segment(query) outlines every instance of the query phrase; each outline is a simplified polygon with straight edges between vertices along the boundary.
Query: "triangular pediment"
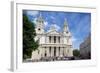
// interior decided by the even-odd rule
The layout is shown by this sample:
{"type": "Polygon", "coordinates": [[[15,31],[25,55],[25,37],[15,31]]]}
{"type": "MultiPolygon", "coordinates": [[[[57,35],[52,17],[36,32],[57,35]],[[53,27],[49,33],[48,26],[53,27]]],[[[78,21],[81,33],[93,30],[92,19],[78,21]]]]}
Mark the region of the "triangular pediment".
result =
{"type": "Polygon", "coordinates": [[[49,32],[49,34],[59,34],[56,30],[54,31],[49,32]]]}
{"type": "Polygon", "coordinates": [[[62,35],[60,33],[55,30],[47,32],[48,36],[49,34],[52,35],[62,35]]]}

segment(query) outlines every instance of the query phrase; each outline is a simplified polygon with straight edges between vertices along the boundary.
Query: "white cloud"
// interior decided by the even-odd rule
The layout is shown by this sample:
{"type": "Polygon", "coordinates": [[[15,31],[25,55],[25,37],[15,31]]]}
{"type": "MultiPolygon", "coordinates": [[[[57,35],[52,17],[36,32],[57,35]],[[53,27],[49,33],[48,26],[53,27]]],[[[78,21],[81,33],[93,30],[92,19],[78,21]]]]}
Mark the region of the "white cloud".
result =
{"type": "Polygon", "coordinates": [[[50,18],[54,20],[56,18],[54,16],[50,16],[50,18]]]}
{"type": "MultiPolygon", "coordinates": [[[[50,24],[46,21],[44,21],[44,27],[47,29],[51,27],[52,26],[54,26],[58,32],[61,28],[59,27],[61,26],[59,26],[56,24],[48,25],[50,24]]],[[[37,18],[34,18],[33,23],[37,24],[36,23],[37,18]]]]}
{"type": "Polygon", "coordinates": [[[72,42],[78,41],[77,40],[77,38],[73,37],[72,38],[72,42]]]}
{"type": "Polygon", "coordinates": [[[49,25],[47,21],[44,21],[44,26],[47,27],[49,25]]]}
{"type": "Polygon", "coordinates": [[[34,20],[32,22],[36,24],[36,22],[37,18],[34,18],[34,20]]]}
{"type": "Polygon", "coordinates": [[[59,26],[56,24],[52,24],[51,27],[53,25],[56,29],[57,31],[60,30],[60,26],[59,26]]]}
{"type": "MultiPolygon", "coordinates": [[[[44,26],[45,28],[49,28],[50,26],[47,21],[44,21],[44,26]]],[[[34,20],[32,22],[36,24],[36,22],[37,18],[34,18],[34,20]]]]}
{"type": "Polygon", "coordinates": [[[35,16],[39,14],[39,11],[27,11],[27,15],[35,16]]]}
{"type": "Polygon", "coordinates": [[[44,26],[46,31],[47,30],[48,31],[50,27],[49,23],[46,21],[44,21],[44,26]]]}

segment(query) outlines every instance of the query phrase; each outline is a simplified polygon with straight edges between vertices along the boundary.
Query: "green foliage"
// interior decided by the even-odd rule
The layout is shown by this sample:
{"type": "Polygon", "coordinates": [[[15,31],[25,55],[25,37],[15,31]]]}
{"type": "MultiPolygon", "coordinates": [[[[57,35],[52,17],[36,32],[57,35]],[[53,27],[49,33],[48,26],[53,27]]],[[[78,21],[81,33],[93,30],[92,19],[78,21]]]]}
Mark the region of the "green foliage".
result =
{"type": "Polygon", "coordinates": [[[28,17],[24,14],[23,15],[23,59],[30,58],[31,58],[32,51],[37,49],[39,45],[38,46],[38,41],[35,41],[34,38],[36,36],[35,27],[33,23],[29,21],[28,17]]]}
{"type": "Polygon", "coordinates": [[[76,50],[73,50],[73,54],[74,56],[79,57],[80,55],[80,51],[78,49],[74,49],[76,50]]]}

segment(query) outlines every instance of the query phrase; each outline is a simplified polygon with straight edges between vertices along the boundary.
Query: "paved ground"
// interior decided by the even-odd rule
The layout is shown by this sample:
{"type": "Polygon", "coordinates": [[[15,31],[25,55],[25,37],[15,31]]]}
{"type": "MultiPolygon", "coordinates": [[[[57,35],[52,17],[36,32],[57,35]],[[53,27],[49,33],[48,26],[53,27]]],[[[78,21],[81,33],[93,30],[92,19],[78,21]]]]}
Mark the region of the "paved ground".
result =
{"type": "Polygon", "coordinates": [[[44,57],[46,58],[42,58],[38,60],[34,60],[30,59],[24,60],[24,62],[39,62],[52,61],[62,61],[75,60],[82,60],[80,58],[76,57],[44,57]]]}

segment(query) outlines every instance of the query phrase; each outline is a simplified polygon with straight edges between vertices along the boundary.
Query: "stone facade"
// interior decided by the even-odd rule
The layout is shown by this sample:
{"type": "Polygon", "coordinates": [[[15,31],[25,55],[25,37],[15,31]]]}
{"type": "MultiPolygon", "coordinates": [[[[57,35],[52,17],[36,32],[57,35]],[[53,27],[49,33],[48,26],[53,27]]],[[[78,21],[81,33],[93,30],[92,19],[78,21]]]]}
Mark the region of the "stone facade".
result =
{"type": "Polygon", "coordinates": [[[84,42],[80,44],[80,52],[81,58],[86,59],[90,59],[91,57],[91,36],[89,35],[85,40],[84,42]]]}
{"type": "Polygon", "coordinates": [[[39,45],[38,50],[32,52],[32,60],[38,60],[42,58],[51,57],[72,57],[73,55],[72,46],[71,33],[69,32],[67,20],[65,18],[65,21],[63,25],[64,25],[63,30],[60,32],[59,33],[53,25],[52,25],[48,31],[46,32],[44,29],[44,20],[41,15],[37,18],[36,25],[36,27],[35,28],[37,36],[36,35],[35,40],[39,40],[39,45]]]}

